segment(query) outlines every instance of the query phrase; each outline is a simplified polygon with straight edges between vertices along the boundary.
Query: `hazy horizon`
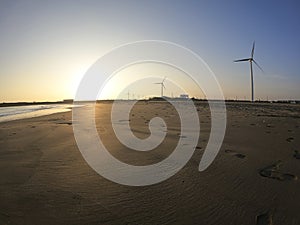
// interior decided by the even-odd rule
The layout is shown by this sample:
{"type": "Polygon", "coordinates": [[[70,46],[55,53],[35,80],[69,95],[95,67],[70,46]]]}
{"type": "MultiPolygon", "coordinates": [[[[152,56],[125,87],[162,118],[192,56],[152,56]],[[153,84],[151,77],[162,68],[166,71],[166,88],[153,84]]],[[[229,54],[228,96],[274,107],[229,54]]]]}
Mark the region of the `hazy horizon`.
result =
{"type": "MultiPolygon", "coordinates": [[[[117,46],[141,40],[161,40],[173,42],[191,49],[205,61],[217,77],[226,99],[250,100],[250,80],[249,63],[233,63],[234,59],[249,58],[253,41],[257,42],[254,57],[264,70],[264,74],[254,65],[255,96],[257,100],[300,100],[300,76],[299,72],[300,46],[300,4],[296,1],[229,1],[225,4],[221,1],[125,1],[56,1],[17,1],[0,1],[0,27],[1,31],[0,54],[0,102],[8,102],[57,101],[74,98],[77,86],[86,71],[97,59],[117,46]]],[[[156,66],[142,68],[136,67],[122,70],[108,83],[103,95],[102,99],[117,98],[126,99],[129,91],[136,98],[144,96],[160,96],[160,86],[152,84],[167,76],[165,96],[173,97],[187,92],[172,81],[173,78],[182,76],[173,69],[156,66]],[[148,74],[155,74],[154,78],[144,83],[140,82],[126,87],[124,80],[141,79],[148,74]]],[[[180,85],[192,87],[188,93],[191,97],[204,98],[203,93],[196,90],[190,82],[183,79],[180,85]]]]}

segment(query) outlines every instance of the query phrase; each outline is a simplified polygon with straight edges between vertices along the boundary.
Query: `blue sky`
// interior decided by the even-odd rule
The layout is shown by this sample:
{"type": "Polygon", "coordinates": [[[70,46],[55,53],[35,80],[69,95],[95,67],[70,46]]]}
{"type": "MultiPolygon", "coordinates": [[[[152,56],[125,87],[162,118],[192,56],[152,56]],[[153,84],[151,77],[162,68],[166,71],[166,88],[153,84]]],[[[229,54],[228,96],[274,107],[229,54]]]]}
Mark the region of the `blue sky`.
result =
{"type": "MultiPolygon", "coordinates": [[[[156,1],[78,1],[29,1],[0,1],[0,102],[7,101],[29,101],[58,100],[74,97],[77,85],[86,70],[101,56],[115,47],[130,42],[147,39],[154,39],[174,42],[190,49],[203,58],[215,74],[218,79],[226,98],[249,98],[250,92],[250,79],[248,63],[233,64],[233,59],[249,57],[253,40],[256,40],[255,59],[264,68],[265,74],[254,68],[256,99],[300,99],[300,75],[299,71],[300,47],[300,1],[183,1],[166,0],[156,1]]],[[[139,93],[142,97],[145,93],[139,93]]]]}

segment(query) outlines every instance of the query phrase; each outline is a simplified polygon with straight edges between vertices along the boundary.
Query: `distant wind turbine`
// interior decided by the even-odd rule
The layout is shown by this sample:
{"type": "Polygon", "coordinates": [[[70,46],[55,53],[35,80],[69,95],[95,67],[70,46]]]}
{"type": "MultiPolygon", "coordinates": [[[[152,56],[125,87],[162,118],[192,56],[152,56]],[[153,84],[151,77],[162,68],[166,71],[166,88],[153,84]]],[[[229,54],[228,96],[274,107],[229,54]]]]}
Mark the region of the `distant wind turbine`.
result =
{"type": "Polygon", "coordinates": [[[254,59],[253,57],[254,55],[255,42],[253,42],[253,45],[251,53],[251,57],[249,58],[242,59],[236,60],[233,61],[236,62],[240,62],[249,61],[250,65],[250,69],[251,83],[251,99],[253,103],[254,100],[254,86],[253,75],[253,71],[252,62],[254,62],[259,69],[263,72],[263,70],[254,59]]]}
{"type": "Polygon", "coordinates": [[[161,81],[163,82],[153,83],[156,84],[160,84],[161,86],[161,97],[163,97],[163,90],[166,89],[164,83],[164,82],[166,79],[166,77],[163,77],[165,78],[161,81]]]}

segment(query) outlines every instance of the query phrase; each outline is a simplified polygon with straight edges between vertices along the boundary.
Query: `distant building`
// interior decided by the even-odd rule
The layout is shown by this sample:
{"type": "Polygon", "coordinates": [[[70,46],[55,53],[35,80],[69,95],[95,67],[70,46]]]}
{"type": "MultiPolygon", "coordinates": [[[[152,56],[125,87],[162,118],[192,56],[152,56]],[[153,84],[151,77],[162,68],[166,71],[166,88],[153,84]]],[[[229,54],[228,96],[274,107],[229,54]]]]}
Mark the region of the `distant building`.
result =
{"type": "Polygon", "coordinates": [[[185,99],[189,99],[189,95],[187,94],[180,94],[180,98],[185,99]]]}

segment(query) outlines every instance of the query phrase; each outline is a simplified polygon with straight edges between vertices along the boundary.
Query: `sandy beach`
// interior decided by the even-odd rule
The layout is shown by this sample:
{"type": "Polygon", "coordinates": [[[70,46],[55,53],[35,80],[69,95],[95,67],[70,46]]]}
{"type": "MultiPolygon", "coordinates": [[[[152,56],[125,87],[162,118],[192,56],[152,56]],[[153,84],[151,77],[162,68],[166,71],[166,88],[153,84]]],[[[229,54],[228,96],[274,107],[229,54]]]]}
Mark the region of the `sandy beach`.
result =
{"type": "MultiPolygon", "coordinates": [[[[151,224],[209,224],[213,225],[228,224],[244,225],[263,224],[284,224],[295,225],[300,224],[300,105],[293,104],[257,103],[227,103],[227,129],[222,147],[217,157],[210,167],[202,173],[197,170],[209,136],[210,128],[210,112],[206,103],[197,103],[201,126],[200,139],[193,156],[186,166],[175,175],[162,183],[143,187],[131,187],[114,183],[100,176],[85,162],[75,142],[72,126],[72,112],[66,112],[33,118],[0,123],[0,224],[151,224]]],[[[180,128],[176,112],[164,102],[139,102],[132,111],[130,119],[133,132],[137,137],[144,138],[148,135],[148,121],[155,116],[160,116],[165,119],[168,129],[167,137],[161,145],[152,151],[144,153],[131,151],[116,140],[109,119],[111,103],[98,103],[96,120],[98,132],[101,138],[113,155],[124,162],[135,165],[145,165],[160,161],[171,153],[179,138],[180,128]]]]}

